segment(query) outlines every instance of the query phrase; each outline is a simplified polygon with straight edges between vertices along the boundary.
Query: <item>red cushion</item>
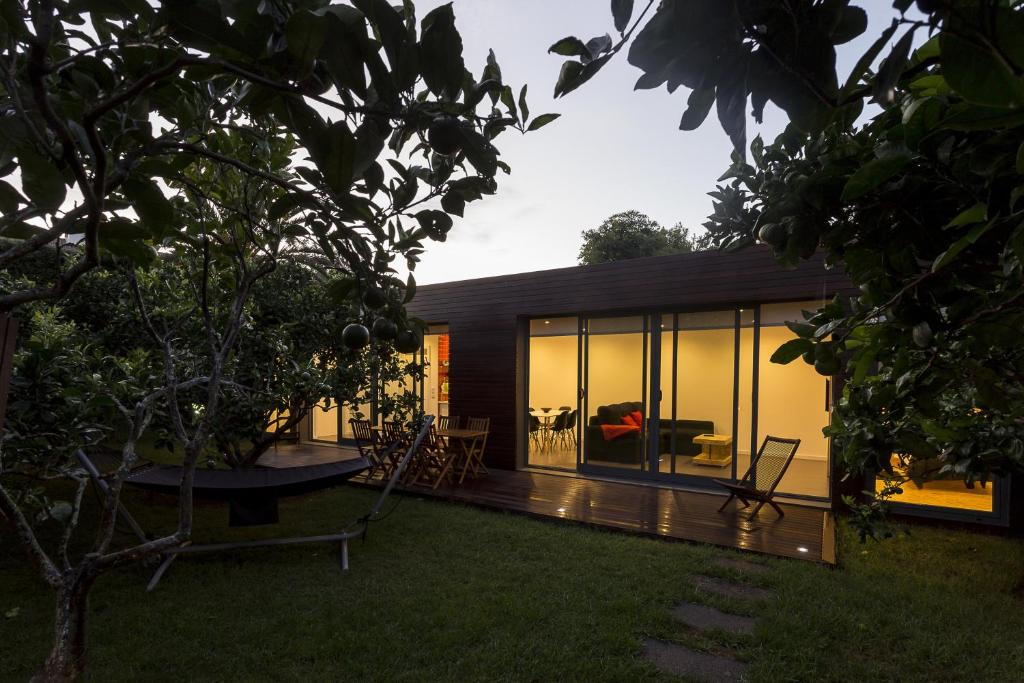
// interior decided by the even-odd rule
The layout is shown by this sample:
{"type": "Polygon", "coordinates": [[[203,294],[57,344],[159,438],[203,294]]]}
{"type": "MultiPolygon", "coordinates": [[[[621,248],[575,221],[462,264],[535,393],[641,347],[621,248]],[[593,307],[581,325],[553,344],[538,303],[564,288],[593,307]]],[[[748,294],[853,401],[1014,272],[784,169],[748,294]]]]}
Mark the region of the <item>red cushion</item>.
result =
{"type": "Polygon", "coordinates": [[[630,414],[635,424],[639,427],[643,425],[643,414],[639,411],[634,411],[630,414]]]}
{"type": "Polygon", "coordinates": [[[630,426],[639,427],[639,424],[635,420],[633,414],[626,414],[628,415],[623,415],[620,419],[621,424],[630,426]]]}
{"type": "Polygon", "coordinates": [[[623,424],[619,425],[601,425],[602,434],[605,441],[610,441],[631,433],[637,433],[641,430],[638,426],[632,425],[623,424]]]}

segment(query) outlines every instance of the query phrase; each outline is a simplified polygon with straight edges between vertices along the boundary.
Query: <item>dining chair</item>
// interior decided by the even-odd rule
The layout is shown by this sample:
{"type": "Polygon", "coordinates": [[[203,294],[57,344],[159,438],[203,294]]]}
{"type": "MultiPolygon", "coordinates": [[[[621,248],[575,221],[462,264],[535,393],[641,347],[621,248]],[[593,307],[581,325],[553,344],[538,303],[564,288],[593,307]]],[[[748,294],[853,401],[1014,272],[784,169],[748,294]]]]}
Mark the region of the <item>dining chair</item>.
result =
{"type": "Polygon", "coordinates": [[[366,473],[366,479],[371,480],[378,470],[384,470],[384,463],[382,459],[381,448],[368,420],[362,420],[353,418],[349,420],[359,454],[371,464],[366,473]]]}
{"type": "Polygon", "coordinates": [[[483,461],[488,438],[489,437],[490,417],[487,418],[469,418],[467,424],[467,429],[476,432],[484,432],[483,437],[477,437],[473,442],[466,456],[460,483],[463,481],[470,467],[472,468],[474,477],[478,476],[478,473],[481,469],[485,475],[488,471],[483,461]]]}
{"type": "Polygon", "coordinates": [[[430,430],[422,442],[416,458],[419,464],[415,473],[409,481],[409,485],[415,485],[421,482],[435,489],[443,482],[453,483],[455,471],[454,467],[457,456],[455,452],[445,447],[438,435],[436,427],[432,424],[430,430]]]}
{"type": "Polygon", "coordinates": [[[445,415],[437,417],[436,424],[439,429],[460,429],[461,418],[458,416],[445,415]]]}

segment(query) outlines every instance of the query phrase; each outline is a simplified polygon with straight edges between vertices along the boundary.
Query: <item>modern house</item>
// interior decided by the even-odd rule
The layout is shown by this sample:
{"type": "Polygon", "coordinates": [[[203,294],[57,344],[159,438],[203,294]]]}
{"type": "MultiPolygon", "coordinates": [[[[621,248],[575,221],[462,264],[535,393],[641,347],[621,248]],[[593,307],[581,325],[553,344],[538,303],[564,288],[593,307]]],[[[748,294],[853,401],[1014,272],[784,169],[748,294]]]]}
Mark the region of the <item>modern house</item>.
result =
{"type": "MultiPolygon", "coordinates": [[[[626,480],[654,486],[715,490],[712,478],[737,479],[746,471],[752,453],[766,435],[801,439],[799,450],[778,489],[779,498],[809,506],[832,507],[841,492],[856,492],[882,483],[839,481],[829,440],[821,433],[842,386],[799,360],[786,366],[770,363],[771,354],[794,334],[784,324],[834,296],[855,293],[841,272],[827,269],[819,257],[788,271],[780,267],[767,249],[753,248],[735,253],[707,252],[641,259],[421,286],[409,311],[432,324],[422,352],[429,369],[419,390],[427,413],[491,417],[486,463],[491,468],[553,472],[591,478],[626,480]],[[625,416],[639,412],[635,427],[625,416]]],[[[1011,523],[1010,481],[998,480],[969,487],[957,479],[906,486],[894,509],[902,513],[1001,526],[1011,523]]],[[[347,410],[317,411],[304,433],[307,439],[336,442],[346,439],[347,410]]]]}

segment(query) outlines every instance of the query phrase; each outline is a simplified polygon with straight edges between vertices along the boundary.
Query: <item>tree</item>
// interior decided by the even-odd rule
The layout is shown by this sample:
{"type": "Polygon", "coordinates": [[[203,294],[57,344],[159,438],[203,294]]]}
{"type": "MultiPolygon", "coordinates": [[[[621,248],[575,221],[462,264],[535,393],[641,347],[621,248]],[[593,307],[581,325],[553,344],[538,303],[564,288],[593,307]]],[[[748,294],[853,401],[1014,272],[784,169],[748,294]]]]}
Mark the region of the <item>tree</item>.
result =
{"type": "Polygon", "coordinates": [[[850,376],[829,428],[849,475],[876,470],[891,483],[880,499],[897,492],[906,479],[953,474],[969,482],[1024,471],[1024,299],[1024,18],[1021,3],[997,0],[917,0],[919,18],[906,15],[912,0],[895,0],[896,16],[846,75],[836,73],[836,47],[866,32],[867,14],[847,1],[726,3],[709,0],[679,0],[648,4],[633,22],[633,2],[611,3],[619,42],[605,36],[586,43],[569,37],[551,46],[554,52],[579,57],[564,64],[555,94],[568,92],[591,77],[638,32],[629,49],[629,62],[644,71],[636,87],[691,88],[680,127],[688,131],[701,125],[713,105],[735,148],[734,162],[715,193],[715,207],[707,225],[717,244],[729,249],[760,242],[771,245],[781,262],[789,265],[822,249],[830,264],[844,269],[861,295],[833,302],[790,327],[800,336],[778,350],[772,360],[783,363],[802,358],[826,375],[842,371],[850,376]],[[783,109],[791,123],[772,145],[755,138],[750,146],[752,164],[745,161],[747,106],[758,122],[768,101],[783,109]],[[855,123],[869,102],[877,111],[864,126],[855,123]]]}
{"type": "Polygon", "coordinates": [[[691,237],[688,229],[679,224],[671,228],[665,228],[646,215],[634,210],[615,214],[604,220],[599,227],[582,231],[583,242],[579,254],[579,262],[585,265],[637,258],[690,252],[700,248],[700,238],[691,237]]]}
{"type": "MultiPolygon", "coordinates": [[[[0,476],[0,508],[42,578],[56,593],[54,644],[38,675],[43,680],[75,679],[84,669],[89,590],[102,573],[187,542],[192,531],[192,481],[196,464],[210,441],[232,376],[234,352],[247,324],[247,306],[254,286],[275,269],[282,249],[296,247],[345,266],[331,286],[332,297],[358,305],[366,314],[392,301],[399,308],[415,294],[415,281],[395,282],[393,264],[400,259],[412,270],[429,239],[442,240],[467,203],[495,192],[497,170],[508,171],[492,141],[506,129],[531,130],[551,122],[555,114],[528,119],[524,87],[516,98],[491,53],[479,79],[466,70],[450,4],[436,8],[418,24],[410,1],[397,10],[383,0],[328,6],[318,0],[266,3],[169,0],[160,4],[23,0],[3,4],[0,51],[0,178],[0,235],[11,240],[0,254],[0,310],[27,318],[35,302],[60,301],[80,279],[103,264],[119,268],[149,340],[127,357],[109,359],[105,372],[76,397],[84,418],[109,423],[112,411],[127,423],[120,464],[103,496],[96,540],[76,555],[74,538],[87,479],[69,456],[82,434],[42,435],[34,422],[18,432],[57,446],[48,460],[36,448],[5,449],[0,476]],[[122,549],[113,542],[117,507],[124,480],[137,458],[136,445],[156,416],[165,414],[183,456],[177,529],[164,537],[122,549]],[[57,477],[74,482],[75,495],[53,517],[62,529],[49,549],[32,513],[36,499],[22,484],[26,480],[46,483],[57,477]],[[52,280],[41,284],[6,274],[37,254],[51,254],[58,269],[52,280]],[[182,331],[193,325],[207,341],[198,353],[179,345],[182,331]],[[151,267],[159,254],[177,269],[178,278],[158,282],[151,267]],[[295,138],[301,153],[282,157],[275,139],[295,138]],[[172,286],[185,287],[191,302],[161,296],[172,286]],[[80,248],[63,248],[68,235],[81,235],[80,248]],[[370,303],[369,292],[385,292],[384,302],[370,303]],[[270,222],[253,221],[256,206],[270,222]]],[[[50,387],[71,383],[89,343],[56,320],[38,318],[39,341],[63,367],[50,387]]]]}

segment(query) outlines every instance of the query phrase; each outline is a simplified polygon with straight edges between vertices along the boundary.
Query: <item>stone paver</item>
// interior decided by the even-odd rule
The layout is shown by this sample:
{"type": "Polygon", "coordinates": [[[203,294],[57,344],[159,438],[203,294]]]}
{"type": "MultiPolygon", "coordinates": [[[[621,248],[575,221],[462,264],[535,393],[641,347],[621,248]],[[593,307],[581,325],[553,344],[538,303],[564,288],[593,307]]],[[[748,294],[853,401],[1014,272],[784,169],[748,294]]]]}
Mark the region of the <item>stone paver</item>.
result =
{"type": "Polygon", "coordinates": [[[654,665],[661,672],[679,676],[686,676],[692,679],[711,682],[726,681],[740,681],[744,679],[748,668],[746,664],[729,658],[693,651],[683,646],[656,640],[649,639],[644,642],[644,657],[654,665]]]}
{"type": "Polygon", "coordinates": [[[727,597],[754,600],[766,600],[772,598],[774,594],[766,589],[749,586],[718,578],[705,576],[696,576],[693,581],[699,590],[727,597]]]}
{"type": "Polygon", "coordinates": [[[749,635],[753,633],[755,628],[755,619],[748,617],[740,616],[723,612],[708,606],[683,602],[673,610],[673,616],[683,623],[691,627],[703,630],[719,630],[742,635],[749,635]]]}
{"type": "Polygon", "coordinates": [[[752,574],[766,574],[771,572],[772,568],[768,566],[747,561],[725,557],[717,557],[712,560],[712,564],[720,568],[729,569],[752,574]]]}

